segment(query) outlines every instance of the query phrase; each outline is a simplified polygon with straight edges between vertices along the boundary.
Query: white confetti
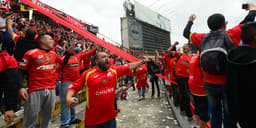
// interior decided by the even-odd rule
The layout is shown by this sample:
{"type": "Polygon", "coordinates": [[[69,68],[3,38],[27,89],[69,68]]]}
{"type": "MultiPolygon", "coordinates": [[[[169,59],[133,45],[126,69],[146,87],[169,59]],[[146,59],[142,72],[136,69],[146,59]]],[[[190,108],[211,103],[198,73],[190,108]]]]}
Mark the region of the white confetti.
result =
{"type": "Polygon", "coordinates": [[[166,118],[170,120],[172,118],[168,116],[166,118]]]}
{"type": "Polygon", "coordinates": [[[176,124],[178,124],[177,120],[174,120],[174,124],[178,125],[176,124]]]}

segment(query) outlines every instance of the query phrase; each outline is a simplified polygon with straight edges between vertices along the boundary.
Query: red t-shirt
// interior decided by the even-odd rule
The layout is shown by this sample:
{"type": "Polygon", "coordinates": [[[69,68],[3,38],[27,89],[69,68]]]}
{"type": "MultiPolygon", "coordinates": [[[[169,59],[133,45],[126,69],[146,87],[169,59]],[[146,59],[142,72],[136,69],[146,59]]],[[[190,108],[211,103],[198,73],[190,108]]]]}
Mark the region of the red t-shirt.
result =
{"type": "Polygon", "coordinates": [[[165,62],[165,66],[168,74],[172,72],[172,68],[168,65],[170,65],[170,61],[172,58],[171,59],[171,54],[169,53],[164,56],[165,61],[164,59],[165,62]]]}
{"type": "MultiPolygon", "coordinates": [[[[73,56],[70,56],[69,60],[66,65],[63,66],[62,78],[62,82],[73,82],[79,78],[80,74],[81,64],[81,60],[83,60],[93,53],[94,51],[95,53],[96,49],[93,49],[87,52],[81,52],[73,56]]],[[[65,56],[63,56],[62,58],[64,61],[65,56]]]]}
{"type": "Polygon", "coordinates": [[[173,69],[176,62],[176,58],[177,60],[176,56],[174,59],[173,57],[170,61],[170,65],[169,66],[171,69],[170,75],[170,79],[175,80],[173,79],[177,79],[176,78],[173,73],[173,69]]]}
{"type": "Polygon", "coordinates": [[[0,72],[3,72],[7,70],[7,69],[11,69],[19,67],[18,66],[16,59],[8,54],[8,52],[0,52],[0,72]]]}
{"type": "MultiPolygon", "coordinates": [[[[191,57],[189,55],[183,54],[182,54],[177,62],[175,69],[175,74],[178,76],[189,77],[189,64],[191,57]]],[[[178,57],[180,53],[180,52],[175,52],[175,57],[178,57]]]]}
{"type": "Polygon", "coordinates": [[[50,51],[51,52],[47,52],[43,50],[41,50],[36,48],[36,49],[29,50],[29,51],[25,53],[25,54],[22,61],[19,66],[20,69],[27,69],[28,67],[28,72],[29,76],[28,81],[28,93],[32,92],[38,89],[55,89],[56,77],[55,63],[59,63],[62,64],[63,62],[61,58],[54,52],[50,51]]]}
{"type": "Polygon", "coordinates": [[[87,54],[85,58],[83,58],[83,62],[85,66],[90,66],[91,64],[91,55],[95,53],[96,53],[96,49],[95,48],[91,50],[86,53],[87,54]]]}
{"type": "Polygon", "coordinates": [[[86,106],[85,121],[85,125],[87,126],[91,126],[103,123],[109,121],[113,119],[117,116],[115,109],[114,110],[115,91],[117,80],[119,77],[132,74],[132,72],[130,69],[130,65],[126,65],[122,66],[112,66],[106,71],[100,71],[95,68],[97,67],[95,67],[84,72],[67,90],[71,90],[75,93],[82,89],[83,86],[85,86],[86,92],[86,106]]]}
{"type": "MultiPolygon", "coordinates": [[[[217,75],[205,72],[204,71],[205,82],[212,84],[223,85],[227,84],[226,83],[226,77],[225,73],[224,75],[217,75]]],[[[241,32],[241,28],[242,24],[240,24],[228,30],[226,33],[231,39],[236,47],[238,46],[241,40],[240,36],[241,32]]],[[[200,43],[204,37],[205,35],[205,33],[191,33],[190,36],[190,41],[196,45],[198,48],[200,44],[200,43]]]]}
{"type": "Polygon", "coordinates": [[[189,68],[189,82],[188,80],[190,90],[192,94],[199,96],[206,96],[205,88],[204,85],[204,81],[203,72],[201,68],[200,69],[199,60],[199,53],[198,53],[192,57],[190,61],[189,68]]]}
{"type": "Polygon", "coordinates": [[[136,73],[135,73],[137,78],[140,80],[145,79],[146,79],[145,72],[147,71],[141,67],[139,67],[136,69],[136,73]]]}
{"type": "Polygon", "coordinates": [[[38,28],[35,26],[33,26],[29,27],[37,32],[37,30],[41,29],[39,28],[38,28]]]}
{"type": "Polygon", "coordinates": [[[137,83],[136,88],[138,88],[138,89],[142,87],[146,87],[149,88],[149,86],[147,82],[145,74],[146,70],[141,67],[139,67],[136,69],[136,73],[135,73],[138,80],[137,83]]]}

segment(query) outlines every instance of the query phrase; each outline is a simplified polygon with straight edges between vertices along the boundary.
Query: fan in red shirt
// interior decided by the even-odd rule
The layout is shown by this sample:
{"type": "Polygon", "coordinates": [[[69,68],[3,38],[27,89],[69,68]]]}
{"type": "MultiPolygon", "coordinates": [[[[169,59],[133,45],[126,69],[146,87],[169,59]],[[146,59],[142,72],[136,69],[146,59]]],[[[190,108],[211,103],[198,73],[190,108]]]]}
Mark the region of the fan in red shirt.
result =
{"type": "Polygon", "coordinates": [[[18,98],[18,92],[17,94],[20,85],[18,79],[19,75],[17,69],[18,71],[18,67],[17,62],[14,57],[13,57],[8,54],[8,52],[0,50],[0,87],[2,90],[0,93],[0,95],[4,94],[4,98],[2,98],[3,103],[4,101],[5,106],[4,115],[4,119],[7,124],[9,124],[13,121],[15,116],[14,111],[16,107],[19,103],[18,98]]]}
{"type": "Polygon", "coordinates": [[[69,127],[70,124],[76,124],[81,122],[81,120],[77,119],[76,118],[75,109],[74,107],[70,108],[69,109],[66,103],[66,96],[68,87],[76,80],[79,78],[80,74],[81,64],[81,60],[83,60],[85,59],[92,54],[96,52],[96,50],[95,48],[87,52],[85,52],[83,51],[77,54],[75,54],[75,44],[73,43],[71,43],[68,49],[70,54],[67,53],[66,55],[62,57],[62,58],[64,62],[62,68],[62,84],[60,87],[60,94],[61,106],[61,110],[60,127],[69,127]]]}
{"type": "MultiPolygon", "coordinates": [[[[87,59],[87,57],[96,52],[96,49],[95,48],[87,52],[85,52],[83,51],[79,53],[74,55],[70,55],[69,59],[68,59],[66,64],[64,66],[63,64],[62,82],[73,82],[77,79],[79,78],[80,74],[80,68],[81,60],[83,60],[87,59]]],[[[62,59],[65,60],[63,59],[67,56],[63,56],[62,59]]]]}
{"type": "MultiPolygon", "coordinates": [[[[179,86],[175,84],[171,84],[173,85],[167,88],[169,88],[169,93],[172,94],[173,98],[173,102],[174,106],[178,107],[180,104],[180,95],[179,86]]],[[[172,70],[171,71],[170,75],[170,79],[176,82],[177,82],[175,75],[174,76],[175,70],[174,72],[175,68],[174,70],[176,64],[176,60],[177,58],[175,57],[170,60],[170,65],[169,65],[172,70]]]]}
{"type": "Polygon", "coordinates": [[[43,49],[37,48],[29,51],[25,54],[22,61],[19,66],[19,68],[24,70],[28,69],[29,70],[28,74],[29,74],[28,82],[29,80],[28,89],[28,93],[30,93],[37,90],[44,89],[54,89],[55,87],[56,78],[55,71],[55,63],[62,63],[62,61],[55,52],[49,51],[49,52],[43,49]]]}
{"type": "Polygon", "coordinates": [[[199,64],[199,53],[198,53],[192,57],[190,61],[189,68],[189,87],[193,97],[195,104],[195,124],[201,126],[199,127],[205,128],[208,121],[210,119],[208,115],[208,102],[207,95],[205,91],[204,82],[203,72],[199,64]]]}
{"type": "Polygon", "coordinates": [[[125,66],[110,66],[109,61],[109,57],[107,53],[103,52],[98,52],[96,55],[96,67],[93,68],[86,71],[81,75],[79,79],[74,82],[69,88],[67,94],[66,101],[68,106],[71,107],[75,105],[79,101],[73,95],[83,88],[85,85],[86,91],[86,101],[87,99],[86,107],[85,124],[87,128],[100,126],[110,128],[116,128],[116,123],[115,118],[117,115],[115,109],[114,110],[115,91],[117,79],[122,76],[132,74],[132,70],[150,60],[146,57],[145,61],[136,62],[124,65],[125,66]]]}
{"type": "Polygon", "coordinates": [[[165,71],[165,74],[168,76],[166,77],[170,79],[170,74],[172,71],[171,67],[169,66],[170,64],[171,57],[172,58],[170,53],[165,54],[162,58],[161,56],[159,59],[164,62],[165,66],[164,64],[165,69],[164,67],[165,71]]]}
{"type": "Polygon", "coordinates": [[[50,51],[53,47],[54,42],[52,38],[49,34],[43,34],[38,37],[37,41],[40,47],[29,51],[25,54],[22,61],[19,66],[20,70],[24,70],[28,69],[28,92],[23,88],[19,89],[20,97],[25,101],[23,127],[35,127],[36,123],[37,116],[40,110],[42,115],[40,125],[40,127],[49,127],[49,123],[51,119],[51,114],[54,108],[55,104],[55,97],[56,99],[55,90],[56,79],[55,70],[55,63],[59,63],[62,64],[62,59],[54,52],[50,51]]]}
{"type": "Polygon", "coordinates": [[[136,75],[137,84],[136,86],[137,90],[138,88],[139,100],[141,100],[145,99],[145,91],[146,93],[149,88],[148,81],[147,83],[145,72],[146,74],[146,70],[141,67],[140,67],[138,68],[137,68],[135,73],[136,75]]]}
{"type": "Polygon", "coordinates": [[[198,53],[192,57],[190,61],[189,70],[189,82],[188,80],[189,84],[190,90],[193,95],[200,96],[205,96],[208,94],[206,94],[204,86],[203,87],[204,82],[203,73],[201,67],[200,69],[199,58],[199,53],[198,53]]]}
{"type": "Polygon", "coordinates": [[[168,51],[172,53],[173,56],[177,58],[175,62],[177,63],[174,65],[175,69],[175,73],[176,79],[179,85],[180,92],[182,96],[181,102],[180,105],[180,109],[182,113],[186,113],[186,115],[188,118],[188,120],[192,120],[192,114],[190,106],[190,99],[189,95],[190,91],[188,85],[189,68],[189,64],[191,57],[189,56],[190,48],[187,44],[183,45],[183,53],[182,53],[175,51],[171,51],[173,48],[174,47],[180,43],[176,42],[175,43],[175,44],[171,46],[168,50],[168,51]]]}

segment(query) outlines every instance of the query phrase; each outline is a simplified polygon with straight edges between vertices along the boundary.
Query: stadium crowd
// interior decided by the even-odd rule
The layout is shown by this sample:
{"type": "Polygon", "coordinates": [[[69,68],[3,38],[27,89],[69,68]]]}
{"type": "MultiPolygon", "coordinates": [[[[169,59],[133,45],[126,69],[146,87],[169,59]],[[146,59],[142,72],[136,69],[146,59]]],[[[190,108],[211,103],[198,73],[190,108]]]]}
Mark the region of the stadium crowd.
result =
{"type": "Polygon", "coordinates": [[[12,6],[9,10],[3,9],[0,10],[0,39],[1,43],[0,58],[0,94],[2,99],[0,105],[4,107],[4,119],[8,125],[14,120],[14,112],[20,108],[20,105],[24,105],[23,128],[34,128],[39,111],[41,111],[41,115],[40,128],[48,128],[56,100],[56,95],[60,95],[61,107],[60,127],[66,128],[73,124],[77,124],[82,121],[75,116],[75,105],[79,102],[75,94],[84,88],[86,92],[86,103],[85,124],[86,128],[116,128],[116,122],[115,118],[120,110],[117,106],[117,98],[126,99],[127,95],[127,90],[132,86],[135,92],[135,84],[138,91],[138,101],[145,99],[145,93],[149,90],[148,77],[151,83],[152,93],[151,97],[154,98],[155,90],[155,85],[157,89],[157,97],[160,97],[159,81],[162,80],[165,88],[169,90],[170,95],[173,99],[173,103],[176,107],[180,107],[180,114],[186,116],[189,122],[195,119],[196,127],[205,128],[209,121],[212,128],[221,128],[223,123],[224,128],[233,128],[237,127],[237,123],[244,128],[253,127],[254,119],[247,116],[255,114],[254,104],[251,100],[255,89],[253,79],[256,72],[256,49],[256,22],[254,22],[256,14],[256,6],[253,4],[248,4],[248,8],[246,8],[249,12],[243,20],[236,26],[226,31],[226,25],[227,23],[223,14],[217,13],[208,17],[207,22],[210,32],[208,33],[192,33],[191,28],[196,17],[193,13],[189,18],[187,24],[184,29],[183,36],[193,43],[198,48],[198,52],[192,55],[188,44],[183,45],[182,52],[176,50],[176,46],[180,43],[176,42],[166,51],[155,52],[155,58],[151,58],[146,56],[140,61],[131,63],[115,54],[87,39],[67,28],[58,24],[49,24],[45,21],[36,17],[29,20],[18,10],[19,4],[13,1],[12,6]],[[175,82],[171,83],[155,75],[160,73],[175,82]],[[193,103],[195,107],[195,112],[192,112],[190,103],[193,103]]]}

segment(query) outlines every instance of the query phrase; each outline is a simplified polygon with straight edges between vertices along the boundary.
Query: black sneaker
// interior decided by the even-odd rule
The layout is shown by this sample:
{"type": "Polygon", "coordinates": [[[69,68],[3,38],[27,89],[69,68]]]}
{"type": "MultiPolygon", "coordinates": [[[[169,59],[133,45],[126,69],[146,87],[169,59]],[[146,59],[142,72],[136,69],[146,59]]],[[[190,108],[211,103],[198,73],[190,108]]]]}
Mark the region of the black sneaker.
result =
{"type": "Polygon", "coordinates": [[[70,122],[70,124],[78,124],[82,121],[79,119],[75,119],[74,121],[70,122]]]}

